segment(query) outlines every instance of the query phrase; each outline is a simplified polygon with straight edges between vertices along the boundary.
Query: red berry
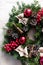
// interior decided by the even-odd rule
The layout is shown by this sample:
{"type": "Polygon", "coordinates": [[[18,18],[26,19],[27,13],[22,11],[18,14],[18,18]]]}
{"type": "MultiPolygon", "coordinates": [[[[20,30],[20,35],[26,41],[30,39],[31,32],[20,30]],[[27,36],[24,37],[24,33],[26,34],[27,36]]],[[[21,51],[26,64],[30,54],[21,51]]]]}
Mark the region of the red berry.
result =
{"type": "Polygon", "coordinates": [[[20,37],[19,42],[20,44],[24,44],[26,42],[26,38],[23,36],[24,37],[20,37]]]}
{"type": "Polygon", "coordinates": [[[43,8],[39,10],[37,14],[37,23],[40,23],[41,19],[41,18],[43,15],[43,8]]]}
{"type": "Polygon", "coordinates": [[[10,43],[6,44],[6,45],[10,47],[10,43]]]}
{"type": "Polygon", "coordinates": [[[8,52],[9,52],[13,49],[10,48],[10,44],[5,44],[4,49],[8,52]]]}
{"type": "Polygon", "coordinates": [[[29,9],[25,9],[24,12],[24,16],[27,17],[31,16],[32,12],[32,10],[28,8],[29,9]]]}
{"type": "Polygon", "coordinates": [[[41,19],[41,15],[37,14],[37,23],[40,23],[41,19]]]}
{"type": "Polygon", "coordinates": [[[15,42],[19,45],[20,45],[18,37],[15,42]]]}
{"type": "Polygon", "coordinates": [[[43,16],[43,7],[41,10],[40,8],[41,16],[43,16]]]}
{"type": "Polygon", "coordinates": [[[14,41],[10,41],[12,42],[9,44],[11,44],[11,48],[15,48],[19,45],[14,41]]]}
{"type": "Polygon", "coordinates": [[[37,11],[39,12],[37,14],[41,15],[41,11],[37,11]]]}
{"type": "Polygon", "coordinates": [[[40,57],[40,65],[43,65],[43,57],[40,57]]]}
{"type": "Polygon", "coordinates": [[[43,16],[43,8],[39,10],[38,13],[39,15],[43,16]]]}

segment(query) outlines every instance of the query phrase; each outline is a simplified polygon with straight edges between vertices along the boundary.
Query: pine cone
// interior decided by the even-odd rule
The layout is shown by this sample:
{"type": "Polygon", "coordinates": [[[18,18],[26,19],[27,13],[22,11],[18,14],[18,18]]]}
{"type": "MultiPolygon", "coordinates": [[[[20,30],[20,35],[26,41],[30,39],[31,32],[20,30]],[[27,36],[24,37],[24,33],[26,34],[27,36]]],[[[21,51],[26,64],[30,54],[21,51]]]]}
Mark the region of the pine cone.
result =
{"type": "Polygon", "coordinates": [[[32,46],[33,45],[28,45],[27,48],[29,50],[31,50],[32,46]]]}
{"type": "Polygon", "coordinates": [[[19,38],[19,36],[17,32],[13,32],[15,31],[9,29],[8,31],[7,29],[7,33],[10,38],[14,39],[19,38]]]}
{"type": "Polygon", "coordinates": [[[8,28],[7,33],[10,37],[13,31],[10,29],[9,30],[8,28]]]}
{"type": "Polygon", "coordinates": [[[33,12],[31,18],[32,18],[36,19],[37,17],[37,13],[35,12],[33,12]]]}
{"type": "Polygon", "coordinates": [[[37,19],[37,13],[32,13],[32,15],[30,19],[30,23],[32,26],[36,26],[37,22],[36,17],[37,19]]]}
{"type": "Polygon", "coordinates": [[[23,26],[22,30],[25,32],[29,31],[28,30],[28,26],[26,25],[24,26],[23,26]]]}
{"type": "Polygon", "coordinates": [[[38,54],[38,49],[39,49],[38,45],[28,45],[27,47],[29,58],[36,57],[38,54]]]}
{"type": "Polygon", "coordinates": [[[14,33],[16,32],[12,33],[12,35],[11,35],[13,39],[15,39],[19,38],[19,37],[18,33],[14,33]]]}
{"type": "Polygon", "coordinates": [[[36,51],[34,51],[31,53],[31,57],[35,58],[38,54],[38,52],[36,51]]]}
{"type": "Polygon", "coordinates": [[[32,26],[36,26],[37,22],[36,19],[32,19],[31,18],[30,23],[32,26]]]}

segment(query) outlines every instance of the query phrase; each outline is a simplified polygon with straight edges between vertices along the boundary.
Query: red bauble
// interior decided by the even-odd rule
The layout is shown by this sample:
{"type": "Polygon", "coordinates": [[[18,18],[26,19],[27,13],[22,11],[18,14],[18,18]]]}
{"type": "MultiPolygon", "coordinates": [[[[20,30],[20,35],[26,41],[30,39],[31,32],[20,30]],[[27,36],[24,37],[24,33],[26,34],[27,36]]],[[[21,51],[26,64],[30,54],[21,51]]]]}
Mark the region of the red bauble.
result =
{"type": "Polygon", "coordinates": [[[20,44],[24,44],[26,41],[26,39],[23,35],[21,38],[20,36],[19,42],[20,44]]]}
{"type": "Polygon", "coordinates": [[[12,50],[10,46],[10,44],[5,44],[4,49],[7,51],[5,52],[10,52],[12,50]]]}
{"type": "Polygon", "coordinates": [[[43,65],[43,57],[40,57],[40,65],[43,65]]]}
{"type": "Polygon", "coordinates": [[[41,19],[41,15],[37,14],[37,23],[40,23],[41,19]]]}
{"type": "Polygon", "coordinates": [[[31,16],[32,12],[32,10],[28,8],[29,9],[25,9],[24,12],[24,16],[27,17],[31,16]]]}

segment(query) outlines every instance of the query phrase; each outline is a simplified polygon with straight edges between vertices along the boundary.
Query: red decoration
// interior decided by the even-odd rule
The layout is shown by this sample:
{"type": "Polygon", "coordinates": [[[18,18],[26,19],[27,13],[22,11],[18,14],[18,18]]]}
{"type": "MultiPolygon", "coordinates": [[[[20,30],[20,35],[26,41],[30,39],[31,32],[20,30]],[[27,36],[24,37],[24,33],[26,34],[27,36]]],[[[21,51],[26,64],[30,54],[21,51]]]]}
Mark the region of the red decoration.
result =
{"type": "Polygon", "coordinates": [[[15,48],[14,49],[19,46],[18,45],[15,41],[11,41],[10,44],[11,44],[11,48],[15,48]]]}
{"type": "Polygon", "coordinates": [[[43,8],[39,10],[38,13],[39,15],[43,16],[43,8]]]}
{"type": "Polygon", "coordinates": [[[8,52],[12,51],[12,48],[14,50],[15,49],[19,46],[18,45],[15,41],[11,41],[9,44],[5,44],[4,49],[8,52]]]}
{"type": "Polygon", "coordinates": [[[24,44],[26,40],[27,39],[23,36],[22,38],[21,36],[19,40],[18,38],[14,41],[9,42],[11,43],[5,44],[4,49],[8,52],[9,52],[16,49],[19,45],[24,44]]]}
{"type": "Polygon", "coordinates": [[[19,40],[20,44],[24,44],[26,41],[26,39],[23,35],[22,38],[21,36],[19,40]]]}
{"type": "Polygon", "coordinates": [[[20,45],[18,37],[15,42],[19,45],[20,45]]]}
{"type": "Polygon", "coordinates": [[[43,65],[43,57],[40,57],[40,65],[43,65]]]}
{"type": "Polygon", "coordinates": [[[43,7],[41,10],[41,16],[43,16],[43,7]]]}
{"type": "Polygon", "coordinates": [[[41,11],[37,11],[39,12],[37,14],[41,15],[41,11]]]}
{"type": "Polygon", "coordinates": [[[40,23],[41,19],[41,15],[37,14],[37,23],[40,23]]]}
{"type": "Polygon", "coordinates": [[[5,44],[4,49],[8,52],[9,52],[13,49],[10,48],[10,44],[5,44]]]}
{"type": "Polygon", "coordinates": [[[24,16],[27,17],[31,16],[32,12],[32,10],[28,8],[29,9],[25,9],[24,12],[24,16]]]}
{"type": "Polygon", "coordinates": [[[40,23],[41,19],[41,18],[43,15],[43,8],[39,10],[37,14],[37,23],[40,23]]]}

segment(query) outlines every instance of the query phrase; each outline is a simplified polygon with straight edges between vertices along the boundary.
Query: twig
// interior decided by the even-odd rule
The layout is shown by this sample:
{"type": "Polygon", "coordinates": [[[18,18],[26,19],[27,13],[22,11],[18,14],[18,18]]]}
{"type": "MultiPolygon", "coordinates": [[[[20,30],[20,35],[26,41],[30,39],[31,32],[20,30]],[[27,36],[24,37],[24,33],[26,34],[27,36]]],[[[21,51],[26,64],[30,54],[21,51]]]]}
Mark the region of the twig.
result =
{"type": "Polygon", "coordinates": [[[21,33],[19,34],[23,34],[23,31],[18,27],[17,27],[15,23],[13,23],[14,26],[18,31],[19,32],[21,33]]]}

